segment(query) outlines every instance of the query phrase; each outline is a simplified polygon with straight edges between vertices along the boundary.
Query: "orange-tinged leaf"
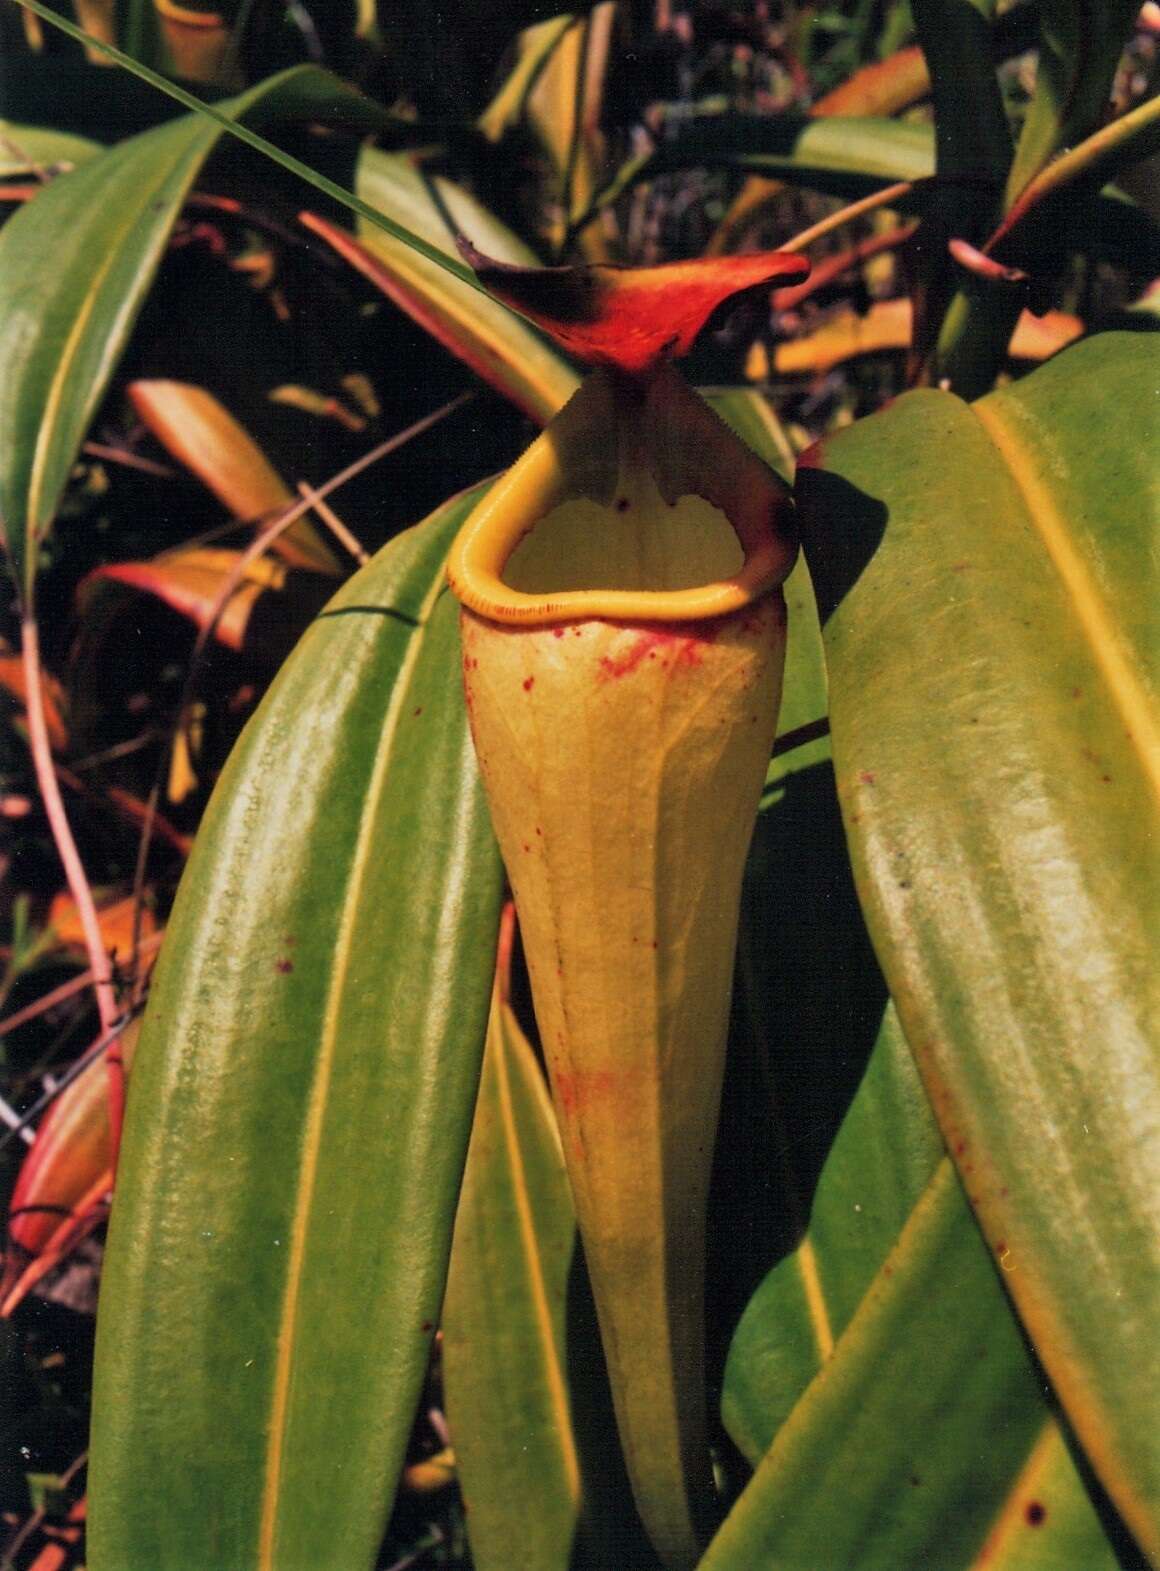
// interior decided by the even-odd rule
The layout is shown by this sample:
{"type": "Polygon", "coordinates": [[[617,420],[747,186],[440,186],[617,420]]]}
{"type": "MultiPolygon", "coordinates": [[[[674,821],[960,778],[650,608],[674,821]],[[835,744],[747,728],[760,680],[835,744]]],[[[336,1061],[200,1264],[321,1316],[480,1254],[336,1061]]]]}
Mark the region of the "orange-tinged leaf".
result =
{"type": "Polygon", "coordinates": [[[657,267],[633,269],[602,265],[549,268],[510,267],[484,256],[462,237],[459,250],[489,292],[541,328],[565,351],[590,364],[608,366],[630,374],[641,374],[665,360],[686,355],[713,314],[734,297],[805,277],[809,270],[807,259],[793,253],[769,252],[669,263],[657,267]]]}
{"type": "Polygon", "coordinates": [[[559,407],[555,399],[530,386],[517,357],[509,356],[503,343],[488,342],[474,317],[466,326],[460,314],[449,308],[449,302],[408,274],[406,260],[401,268],[375,254],[354,235],[314,213],[304,211],[299,215],[301,224],[327,243],[345,261],[381,290],[395,305],[491,386],[514,402],[541,425],[559,407]]]}
{"type": "MultiPolygon", "coordinates": [[[[135,925],[142,939],[156,932],[156,920],[147,906],[142,909],[139,924],[135,922],[135,902],[131,896],[108,903],[98,910],[98,921],[106,950],[124,957],[132,953],[135,925]]],[[[63,892],[55,897],[50,907],[48,922],[59,944],[64,947],[85,948],[85,938],[79,914],[71,895],[63,892]]]]}
{"type": "MultiPolygon", "coordinates": [[[[137,380],[126,389],[137,414],[165,449],[204,484],[233,516],[244,521],[265,518],[293,505],[298,499],[249,434],[211,392],[196,385],[170,380],[137,380]]],[[[338,561],[308,519],[299,519],[279,537],[272,549],[291,565],[338,573],[338,561]]]]}
{"type": "MultiPolygon", "coordinates": [[[[863,67],[820,99],[809,111],[811,117],[852,116],[862,117],[895,115],[925,97],[930,91],[930,77],[922,49],[912,44],[885,59],[863,67]]],[[[709,254],[721,254],[731,249],[785,188],[782,182],[751,174],[709,243],[709,254]]]]}
{"type": "MultiPolygon", "coordinates": [[[[8,1238],[11,1246],[0,1283],[0,1314],[9,1312],[6,1300],[31,1261],[52,1250],[57,1234],[83,1220],[91,1209],[94,1189],[99,1197],[111,1182],[112,1152],[108,1112],[106,1059],[102,1056],[89,1063],[51,1105],[21,1166],[9,1205],[8,1238]]],[[[121,1047],[126,1069],[130,1069],[138,1033],[138,1022],[132,1021],[121,1036],[121,1047]]]]}
{"type": "Polygon", "coordinates": [[[930,75],[922,49],[916,44],[901,49],[884,60],[871,63],[854,72],[848,79],[823,96],[809,111],[813,117],[836,116],[872,116],[897,114],[927,96],[930,90],[930,75]]]}
{"type": "MultiPolygon", "coordinates": [[[[913,315],[910,300],[903,298],[874,303],[864,316],[844,307],[816,331],[804,337],[778,344],[773,351],[772,369],[778,375],[826,372],[842,362],[860,355],[908,348],[911,341],[913,315]]],[[[1034,361],[1046,359],[1082,334],[1083,322],[1068,313],[1052,311],[1039,318],[1024,311],[1016,327],[1009,350],[1011,358],[1034,361]]],[[[753,379],[762,379],[769,374],[769,358],[763,346],[756,345],[746,370],[753,379]]]]}
{"type": "Polygon", "coordinates": [[[222,597],[242,555],[233,550],[193,548],[152,561],[116,563],[98,569],[85,577],[79,589],[82,607],[100,583],[120,583],[156,596],[204,632],[221,608],[213,629],[215,638],[227,647],[240,651],[244,645],[248,622],[257,599],[267,590],[281,590],[286,583],[287,565],[262,556],[247,564],[243,578],[222,604],[222,597]]]}
{"type": "MultiPolygon", "coordinates": [[[[95,38],[107,43],[116,43],[116,25],[114,0],[75,0],[76,19],[82,27],[95,38]]],[[[108,58],[100,50],[88,45],[85,51],[87,60],[93,64],[108,65],[108,58]]]]}
{"type": "MultiPolygon", "coordinates": [[[[42,672],[42,689],[46,724],[51,745],[54,750],[63,750],[67,744],[68,734],[62,716],[65,703],[64,693],[58,681],[47,672],[42,672]]],[[[26,708],[27,694],[23,660],[19,655],[0,655],[0,686],[26,708]]]]}

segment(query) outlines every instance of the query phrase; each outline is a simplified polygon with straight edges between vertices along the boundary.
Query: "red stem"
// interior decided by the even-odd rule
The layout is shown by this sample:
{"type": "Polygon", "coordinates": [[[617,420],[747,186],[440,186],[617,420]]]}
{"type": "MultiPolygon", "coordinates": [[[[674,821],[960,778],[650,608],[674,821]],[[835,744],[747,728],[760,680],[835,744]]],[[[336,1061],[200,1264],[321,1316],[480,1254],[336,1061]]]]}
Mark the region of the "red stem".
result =
{"type": "MultiPolygon", "coordinates": [[[[22,656],[31,754],[40,793],[55,844],[65,871],[67,883],[81,922],[102,1032],[113,1030],[119,1017],[110,963],[101,933],[92,891],[73,836],[58,783],[48,735],[42,685],[38,625],[33,613],[29,610],[22,621],[22,656]]],[[[109,1115],[112,1143],[113,1168],[115,1172],[124,1112],[124,1066],[118,1037],[111,1042],[107,1056],[109,1115]]]]}

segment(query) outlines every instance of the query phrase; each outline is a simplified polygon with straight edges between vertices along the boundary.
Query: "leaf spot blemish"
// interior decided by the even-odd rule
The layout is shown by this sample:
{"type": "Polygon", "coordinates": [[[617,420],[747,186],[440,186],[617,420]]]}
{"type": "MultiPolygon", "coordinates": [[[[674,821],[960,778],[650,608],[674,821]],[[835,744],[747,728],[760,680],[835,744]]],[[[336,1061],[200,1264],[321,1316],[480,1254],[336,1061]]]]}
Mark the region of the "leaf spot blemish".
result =
{"type": "Polygon", "coordinates": [[[865,785],[874,785],[876,782],[876,774],[871,771],[865,770],[860,772],[859,777],[860,782],[865,785]]]}
{"type": "Polygon", "coordinates": [[[1032,1527],[1040,1527],[1046,1519],[1047,1514],[1045,1506],[1038,1500],[1028,1502],[1024,1513],[1026,1522],[1032,1527]]]}
{"type": "Polygon", "coordinates": [[[529,693],[532,689],[535,681],[535,677],[530,675],[523,680],[522,685],[524,691],[529,693]]]}
{"type": "Polygon", "coordinates": [[[629,499],[625,497],[617,498],[616,505],[616,510],[621,513],[626,512],[630,507],[630,503],[629,499]]]}
{"type": "Polygon", "coordinates": [[[278,973],[283,975],[291,973],[294,969],[293,962],[287,958],[283,957],[276,961],[275,968],[278,973]]]}

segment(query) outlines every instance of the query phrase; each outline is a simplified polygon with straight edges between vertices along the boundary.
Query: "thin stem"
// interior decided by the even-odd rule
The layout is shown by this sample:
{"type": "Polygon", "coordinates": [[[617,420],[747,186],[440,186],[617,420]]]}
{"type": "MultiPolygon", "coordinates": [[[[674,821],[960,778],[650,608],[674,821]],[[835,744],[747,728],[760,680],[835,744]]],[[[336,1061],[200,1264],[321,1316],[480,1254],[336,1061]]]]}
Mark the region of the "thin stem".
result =
{"type": "Polygon", "coordinates": [[[790,310],[819,291],[832,284],[845,273],[878,255],[901,247],[913,236],[918,227],[918,220],[911,220],[884,233],[872,235],[841,252],[821,259],[804,282],[774,292],[774,308],[779,311],[790,310]]]}
{"type": "Polygon", "coordinates": [[[31,1144],[35,1137],[31,1129],[25,1125],[20,1114],[4,1099],[0,1097],[0,1119],[9,1129],[18,1134],[26,1143],[31,1144]]]}
{"type": "Polygon", "coordinates": [[[782,251],[800,252],[819,239],[872,211],[894,205],[914,192],[916,181],[898,182],[847,205],[810,226],[777,248],[782,251]]]}
{"type": "MultiPolygon", "coordinates": [[[[24,1024],[39,1017],[83,991],[91,985],[93,979],[91,970],[85,970],[17,1011],[0,1020],[0,1038],[7,1036],[24,1024]]],[[[159,948],[163,933],[153,933],[143,940],[140,947],[141,953],[152,952],[159,948]]]]}
{"type": "Polygon", "coordinates": [[[1072,149],[1063,153],[1044,169],[1026,186],[983,249],[991,255],[1026,218],[1045,202],[1055,197],[1069,185],[1082,177],[1093,184],[1110,179],[1122,162],[1147,156],[1160,141],[1160,96],[1148,100],[1102,128],[1072,149]]]}
{"type": "MultiPolygon", "coordinates": [[[[38,625],[34,613],[29,609],[22,620],[22,653],[30,746],[38,786],[55,843],[81,924],[102,1031],[109,1032],[117,1022],[118,1009],[110,962],[104,943],[92,891],[71,830],[54,767],[48,735],[42,685],[38,625]]],[[[124,1070],[118,1037],[113,1037],[108,1054],[109,1105],[113,1166],[115,1170],[124,1110],[124,1070]]]]}
{"type": "Polygon", "coordinates": [[[191,655],[169,748],[162,756],[149,798],[138,849],[134,886],[134,954],[137,949],[139,923],[147,862],[165,760],[179,731],[184,725],[193,694],[195,679],[203,652],[229,600],[244,578],[247,569],[290,525],[347,482],[453,413],[476,396],[474,389],[467,389],[456,397],[362,455],[317,488],[311,488],[310,497],[291,506],[262,531],[241,555],[222,585],[208,620],[199,630],[191,655]]]}
{"type": "Polygon", "coordinates": [[[298,481],[297,488],[301,497],[306,501],[360,566],[366,565],[371,556],[324,499],[306,481],[298,481]]]}
{"type": "Polygon", "coordinates": [[[562,215],[561,232],[562,236],[561,253],[568,242],[572,217],[573,193],[576,171],[583,137],[588,60],[592,21],[590,14],[580,23],[582,30],[577,63],[573,102],[573,122],[564,167],[561,173],[559,197],[562,215]]]}
{"type": "Polygon", "coordinates": [[[19,1135],[23,1138],[23,1131],[31,1127],[41,1115],[80,1075],[93,1061],[111,1048],[134,1017],[134,1011],[126,1011],[63,1071],[49,1090],[45,1091],[19,1118],[19,1123],[0,1136],[0,1151],[19,1135]]]}

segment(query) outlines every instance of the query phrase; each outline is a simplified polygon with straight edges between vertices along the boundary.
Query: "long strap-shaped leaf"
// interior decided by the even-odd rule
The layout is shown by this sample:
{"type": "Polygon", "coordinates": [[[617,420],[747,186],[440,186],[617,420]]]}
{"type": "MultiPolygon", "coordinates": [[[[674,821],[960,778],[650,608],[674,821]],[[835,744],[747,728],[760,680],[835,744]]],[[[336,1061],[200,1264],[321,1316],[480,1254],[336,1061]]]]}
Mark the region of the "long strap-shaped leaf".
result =
{"type": "Polygon", "coordinates": [[[1155,530],[1160,519],[1155,347],[1146,339],[1108,333],[1069,350],[1031,377],[970,407],[943,393],[915,393],[824,445],[798,479],[808,555],[828,618],[825,632],[838,789],[869,929],[950,1150],[1011,1295],[1093,1465],[1146,1552],[1160,1560],[1160,1347],[1155,1310],[1160,1298],[1160,975],[1157,971],[1160,744],[1155,530]]]}
{"type": "MultiPolygon", "coordinates": [[[[216,121],[191,114],[128,140],[58,179],[12,216],[0,236],[0,496],[0,519],[13,576],[27,599],[36,573],[37,546],[49,529],[77,451],[133,328],[185,196],[224,131],[216,121]]],[[[219,113],[257,125],[308,117],[374,129],[386,118],[378,107],[315,66],[288,70],[214,109],[219,113]]]]}
{"type": "Polygon", "coordinates": [[[919,1564],[966,1568],[985,1544],[1016,1544],[1021,1521],[1049,1563],[1110,1571],[1117,1563],[1044,1399],[1043,1388],[942,1142],[892,1006],[888,1006],[853,894],[830,761],[821,634],[804,561],[785,584],[790,623],[779,740],[750,858],[740,940],[745,1014],[768,1057],[768,1076],[782,1127],[789,1204],[809,1217],[801,1242],[766,1276],[742,1314],[726,1364],[722,1411],[730,1435],[757,1470],[711,1553],[710,1565],[802,1571],[821,1565],[894,1568],[919,1564]],[[796,938],[810,935],[805,963],[796,938]],[[1019,1514],[1034,1505],[1032,1525],[1019,1514]]]}
{"type": "Polygon", "coordinates": [[[497,981],[466,1170],[458,1208],[443,1318],[443,1374],[458,1472],[468,1510],[468,1530],[474,1561],[481,1571],[508,1571],[515,1553],[526,1571],[569,1571],[581,1512],[581,1467],[574,1436],[567,1376],[566,1319],[569,1274],[576,1245],[576,1222],[555,1120],[542,1071],[497,981]]]}
{"type": "Polygon", "coordinates": [[[92,1463],[91,1563],[95,1571],[324,1568],[349,1571],[371,1564],[406,1441],[438,1311],[483,1042],[501,885],[500,865],[477,781],[459,680],[456,608],[441,585],[445,550],[478,490],[389,545],[313,623],[235,749],[203,824],[170,925],[135,1069],[100,1315],[92,1463]]]}

